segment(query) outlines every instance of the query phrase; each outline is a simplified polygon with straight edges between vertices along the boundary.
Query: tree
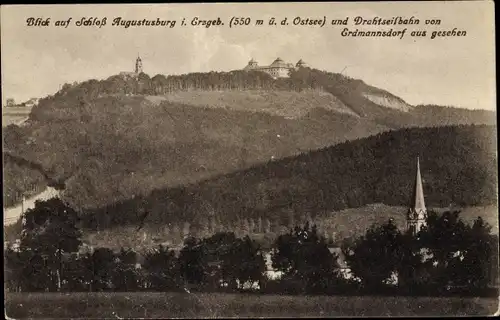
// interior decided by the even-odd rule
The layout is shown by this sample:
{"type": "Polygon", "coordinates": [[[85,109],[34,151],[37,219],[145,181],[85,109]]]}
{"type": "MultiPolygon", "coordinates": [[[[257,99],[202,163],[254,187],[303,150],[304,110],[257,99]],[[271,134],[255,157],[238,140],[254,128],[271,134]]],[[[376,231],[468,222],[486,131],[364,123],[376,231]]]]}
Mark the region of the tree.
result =
{"type": "Polygon", "coordinates": [[[259,282],[261,288],[263,287],[264,273],[266,269],[266,265],[259,246],[247,236],[242,239],[238,239],[234,245],[230,256],[225,260],[226,266],[235,268],[235,276],[239,283],[239,287],[243,288],[244,284],[249,283],[259,282]]]}
{"type": "Polygon", "coordinates": [[[428,288],[431,278],[432,261],[426,260],[426,250],[421,245],[419,238],[415,237],[410,233],[408,232],[400,236],[399,250],[397,254],[399,260],[396,267],[396,271],[398,279],[398,287],[409,292],[416,292],[428,288]]]}
{"type": "Polygon", "coordinates": [[[211,289],[218,289],[222,286],[231,290],[235,290],[243,287],[245,283],[253,283],[257,281],[262,281],[263,272],[265,271],[265,264],[258,245],[247,236],[243,239],[238,239],[233,232],[218,232],[210,237],[202,240],[194,238],[187,239],[178,259],[180,274],[185,283],[189,285],[193,285],[198,288],[211,289]]]}
{"type": "Polygon", "coordinates": [[[257,233],[262,233],[263,231],[263,224],[262,219],[259,215],[257,222],[257,233]]]}
{"type": "Polygon", "coordinates": [[[170,229],[168,225],[165,225],[163,228],[163,234],[164,238],[167,238],[167,240],[170,236],[170,229]]]}
{"type": "Polygon", "coordinates": [[[217,225],[216,220],[214,216],[211,216],[209,219],[209,229],[210,235],[216,233],[217,231],[217,225]]]}
{"type": "Polygon", "coordinates": [[[292,210],[288,212],[288,227],[291,229],[293,229],[296,225],[294,214],[294,213],[292,210]]]}
{"type": "Polygon", "coordinates": [[[115,255],[111,249],[107,248],[98,248],[91,254],[86,254],[83,259],[86,273],[85,278],[88,279],[89,285],[89,291],[107,291],[113,288],[113,276],[115,271],[116,265],[115,255]]]}
{"type": "Polygon", "coordinates": [[[203,246],[202,241],[194,237],[190,237],[185,240],[184,245],[180,252],[178,259],[179,271],[181,279],[183,280],[185,285],[193,285],[197,287],[203,287],[206,281],[205,270],[205,264],[203,252],[203,246]]]}
{"type": "Polygon", "coordinates": [[[166,93],[167,82],[167,78],[163,75],[160,74],[156,75],[151,79],[151,84],[154,94],[159,95],[166,93]]]}
{"type": "Polygon", "coordinates": [[[15,251],[10,246],[4,249],[4,253],[5,265],[4,274],[6,285],[6,290],[13,292],[19,292],[23,290],[23,285],[22,280],[23,278],[22,271],[25,261],[21,258],[20,253],[15,251]]]}
{"type": "Polygon", "coordinates": [[[237,263],[243,263],[236,258],[238,253],[235,249],[237,245],[237,238],[233,232],[219,232],[208,238],[202,240],[204,268],[207,284],[214,288],[218,288],[220,283],[227,284],[229,288],[235,289],[237,285],[237,263]]]}
{"type": "Polygon", "coordinates": [[[453,283],[457,284],[464,283],[463,273],[458,271],[460,267],[463,256],[466,252],[469,241],[469,228],[459,217],[460,211],[447,211],[440,215],[435,212],[429,211],[427,219],[427,225],[418,235],[421,247],[429,250],[431,254],[430,261],[434,267],[431,269],[433,285],[438,288],[442,289],[453,283]]]}
{"type": "Polygon", "coordinates": [[[86,255],[80,256],[77,254],[73,254],[66,257],[64,262],[63,283],[63,287],[65,291],[75,292],[82,291],[87,291],[89,290],[88,286],[91,282],[91,277],[90,272],[87,271],[85,262],[86,260],[86,255]]]}
{"type": "Polygon", "coordinates": [[[174,245],[177,244],[182,243],[182,240],[181,231],[177,223],[174,223],[172,227],[171,232],[170,238],[171,240],[174,245]]]}
{"type": "Polygon", "coordinates": [[[4,276],[5,276],[7,290],[15,292],[28,291],[45,291],[51,287],[51,279],[47,265],[41,254],[22,247],[18,251],[9,246],[4,250],[5,268],[4,276]]]}
{"type": "Polygon", "coordinates": [[[491,226],[486,223],[480,216],[474,222],[472,228],[469,229],[470,234],[467,243],[467,247],[465,248],[462,263],[462,267],[457,270],[460,270],[468,285],[473,288],[486,288],[493,279],[493,277],[498,277],[498,238],[491,234],[491,226]]]}
{"type": "Polygon", "coordinates": [[[364,287],[370,290],[376,290],[386,285],[386,281],[396,272],[399,265],[401,246],[401,234],[391,219],[389,222],[380,226],[372,225],[367,231],[365,235],[354,241],[352,245],[344,246],[343,251],[345,255],[346,261],[354,276],[360,279],[364,287]]]}
{"type": "Polygon", "coordinates": [[[307,222],[304,227],[296,227],[287,234],[281,235],[277,238],[273,246],[272,253],[272,261],[273,267],[279,271],[283,272],[283,279],[294,286],[293,290],[298,290],[304,293],[314,293],[325,292],[329,287],[335,278],[335,274],[338,270],[338,266],[336,262],[336,258],[329,250],[326,243],[326,239],[318,235],[316,225],[311,228],[307,222]]]}
{"type": "Polygon", "coordinates": [[[179,287],[179,273],[177,261],[175,256],[175,252],[167,247],[161,246],[148,251],[145,255],[145,258],[143,266],[148,275],[148,283],[150,288],[157,291],[162,291],[177,290],[179,287]]]}
{"type": "Polygon", "coordinates": [[[154,89],[152,84],[151,79],[146,73],[143,72],[138,75],[137,80],[136,87],[137,89],[136,93],[139,94],[152,94],[154,93],[154,89]]]}
{"type": "Polygon", "coordinates": [[[205,237],[209,236],[210,232],[209,224],[209,220],[204,216],[200,219],[200,229],[199,234],[200,232],[200,237],[205,237]]]}
{"type": "Polygon", "coordinates": [[[139,287],[140,275],[136,268],[137,257],[137,253],[131,249],[127,249],[121,248],[120,252],[116,255],[115,264],[115,269],[112,275],[112,280],[114,287],[115,291],[136,291],[139,287]]]}
{"type": "Polygon", "coordinates": [[[269,219],[267,217],[264,221],[264,232],[266,233],[270,233],[271,231],[271,223],[269,219]]]}
{"type": "Polygon", "coordinates": [[[249,222],[247,218],[244,218],[242,221],[242,225],[241,227],[243,235],[247,235],[250,234],[250,226],[249,222]]]}
{"type": "Polygon", "coordinates": [[[253,218],[250,218],[249,221],[249,233],[251,234],[255,233],[256,226],[255,222],[253,218]]]}
{"type": "Polygon", "coordinates": [[[182,233],[182,237],[183,239],[189,236],[190,234],[190,230],[191,226],[189,222],[184,222],[183,227],[182,233]]]}
{"type": "Polygon", "coordinates": [[[46,264],[49,268],[49,274],[52,279],[51,286],[51,290],[60,289],[63,276],[63,255],[78,251],[78,249],[81,244],[81,232],[77,227],[77,223],[79,219],[77,212],[69,207],[58,198],[54,198],[46,201],[37,201],[34,208],[26,211],[24,214],[25,224],[22,231],[21,244],[21,248],[28,248],[46,260],[46,264]]]}
{"type": "Polygon", "coordinates": [[[464,286],[474,289],[485,288],[491,280],[491,276],[498,272],[498,268],[492,268],[494,261],[497,254],[497,240],[490,234],[491,228],[482,218],[478,217],[471,227],[465,224],[459,217],[460,211],[448,211],[440,215],[430,211],[427,220],[427,228],[420,232],[421,246],[429,249],[432,254],[434,283],[438,288],[443,289],[449,286],[464,286]]]}

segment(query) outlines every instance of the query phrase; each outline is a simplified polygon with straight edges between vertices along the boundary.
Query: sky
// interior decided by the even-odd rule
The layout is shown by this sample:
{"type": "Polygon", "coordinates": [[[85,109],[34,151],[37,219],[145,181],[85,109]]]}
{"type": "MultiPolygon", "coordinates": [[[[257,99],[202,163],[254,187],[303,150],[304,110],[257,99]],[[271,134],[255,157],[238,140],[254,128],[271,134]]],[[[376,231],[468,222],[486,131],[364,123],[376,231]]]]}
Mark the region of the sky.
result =
{"type": "Polygon", "coordinates": [[[91,79],[103,79],[123,71],[132,71],[136,57],[139,53],[144,63],[144,71],[151,76],[158,74],[180,74],[192,72],[227,71],[243,68],[252,57],[262,65],[269,64],[278,56],[287,62],[295,63],[301,58],[312,67],[332,72],[339,72],[395,94],[411,104],[429,104],[448,105],[472,109],[496,110],[494,23],[494,5],[492,1],[432,2],[315,3],[188,4],[122,5],[75,5],[1,6],[1,39],[2,101],[12,97],[18,102],[55,93],[62,84],[91,79]],[[367,19],[378,17],[389,19],[396,16],[420,18],[420,25],[398,26],[378,26],[379,30],[408,28],[404,38],[367,38],[341,37],[343,28],[377,30],[372,26],[355,26],[352,21],[357,15],[367,19]],[[256,26],[228,27],[232,16],[266,20],[274,16],[278,22],[287,16],[290,21],[296,17],[320,19],[327,16],[327,23],[324,27],[310,26],[256,26]],[[175,27],[124,27],[110,26],[115,17],[126,19],[151,19],[178,20],[175,27]],[[51,19],[51,23],[73,17],[69,27],[30,27],[25,24],[29,17],[51,19]],[[84,17],[107,18],[107,25],[101,28],[93,26],[76,27],[74,23],[84,17]],[[428,35],[433,31],[448,31],[454,28],[467,31],[466,37],[443,37],[432,39],[428,35]],[[193,17],[204,19],[221,19],[226,25],[219,27],[190,26],[193,17]],[[328,21],[347,18],[350,23],[346,26],[331,26],[328,21]],[[427,30],[428,37],[411,37],[411,30],[427,30]],[[425,26],[425,19],[441,19],[441,25],[425,26]],[[187,26],[180,26],[181,18],[186,18],[187,26]]]}

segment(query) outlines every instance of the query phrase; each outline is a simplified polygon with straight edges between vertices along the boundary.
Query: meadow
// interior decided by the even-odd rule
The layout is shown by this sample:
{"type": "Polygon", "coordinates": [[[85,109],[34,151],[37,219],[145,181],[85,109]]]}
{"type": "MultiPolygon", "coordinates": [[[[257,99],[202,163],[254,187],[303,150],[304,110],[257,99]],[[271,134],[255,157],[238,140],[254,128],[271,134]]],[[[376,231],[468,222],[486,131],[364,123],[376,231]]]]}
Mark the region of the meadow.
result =
{"type": "Polygon", "coordinates": [[[299,296],[215,293],[176,293],[144,292],[116,293],[77,293],[7,293],[5,299],[7,316],[18,319],[29,318],[62,318],[66,319],[83,318],[110,318],[114,319],[125,318],[207,318],[230,317],[238,318],[261,317],[311,317],[366,316],[444,316],[493,315],[498,310],[498,298],[431,297],[377,296],[299,296]]]}

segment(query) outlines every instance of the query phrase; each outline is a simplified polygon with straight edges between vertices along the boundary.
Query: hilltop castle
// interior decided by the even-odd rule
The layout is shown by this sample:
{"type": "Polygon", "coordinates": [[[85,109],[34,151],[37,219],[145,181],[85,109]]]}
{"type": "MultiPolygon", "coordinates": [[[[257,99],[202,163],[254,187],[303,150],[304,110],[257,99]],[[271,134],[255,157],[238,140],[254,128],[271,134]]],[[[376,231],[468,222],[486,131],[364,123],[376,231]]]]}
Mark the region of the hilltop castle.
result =
{"type": "Polygon", "coordinates": [[[267,66],[259,66],[257,62],[253,58],[249,61],[247,65],[243,70],[248,71],[262,71],[267,73],[274,78],[288,77],[291,70],[295,70],[302,67],[307,67],[307,65],[301,58],[295,65],[295,66],[291,63],[286,63],[279,57],[274,60],[274,62],[267,66]]]}

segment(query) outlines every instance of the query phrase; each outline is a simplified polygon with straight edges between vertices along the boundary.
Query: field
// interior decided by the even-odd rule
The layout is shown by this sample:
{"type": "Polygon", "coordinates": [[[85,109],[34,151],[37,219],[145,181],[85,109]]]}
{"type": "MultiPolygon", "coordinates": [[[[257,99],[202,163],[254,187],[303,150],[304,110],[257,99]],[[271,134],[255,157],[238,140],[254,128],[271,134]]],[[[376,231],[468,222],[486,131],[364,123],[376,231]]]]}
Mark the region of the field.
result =
{"type": "Polygon", "coordinates": [[[426,297],[319,296],[293,296],[209,293],[53,293],[11,293],[6,295],[6,315],[17,319],[24,318],[125,318],[177,318],[181,317],[206,318],[229,317],[245,318],[250,317],[318,317],[353,316],[451,316],[474,315],[492,315],[497,311],[498,300],[494,298],[426,297]]]}
{"type": "Polygon", "coordinates": [[[321,108],[358,117],[360,116],[330,93],[319,91],[306,91],[302,92],[286,91],[276,91],[249,90],[245,91],[202,91],[178,92],[167,94],[163,98],[169,101],[179,103],[187,103],[193,105],[214,108],[226,108],[243,111],[263,112],[288,118],[297,118],[303,116],[315,108],[321,108]]]}

